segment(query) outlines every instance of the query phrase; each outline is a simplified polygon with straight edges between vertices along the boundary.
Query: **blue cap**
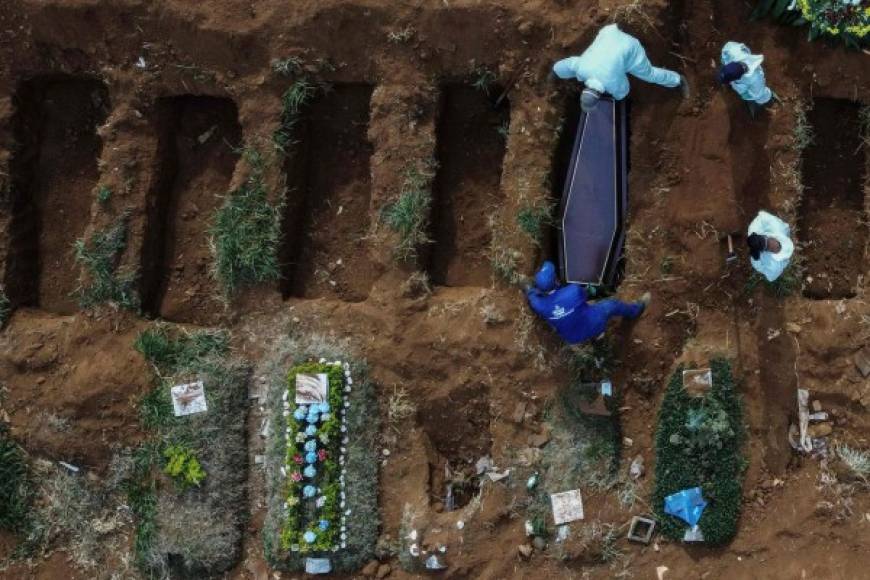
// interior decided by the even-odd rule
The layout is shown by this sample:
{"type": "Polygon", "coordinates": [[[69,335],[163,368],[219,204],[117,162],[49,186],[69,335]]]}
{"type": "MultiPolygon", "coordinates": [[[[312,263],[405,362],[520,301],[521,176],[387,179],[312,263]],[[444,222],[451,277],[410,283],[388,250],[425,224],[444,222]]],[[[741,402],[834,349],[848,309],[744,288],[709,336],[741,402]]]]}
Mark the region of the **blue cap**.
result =
{"type": "Polygon", "coordinates": [[[544,292],[548,292],[554,289],[556,285],[556,276],[554,264],[550,261],[545,261],[535,275],[535,284],[538,289],[544,292]]]}
{"type": "Polygon", "coordinates": [[[719,83],[722,84],[733,82],[739,79],[744,75],[746,71],[743,64],[739,62],[731,62],[724,65],[719,69],[718,78],[719,83]]]}

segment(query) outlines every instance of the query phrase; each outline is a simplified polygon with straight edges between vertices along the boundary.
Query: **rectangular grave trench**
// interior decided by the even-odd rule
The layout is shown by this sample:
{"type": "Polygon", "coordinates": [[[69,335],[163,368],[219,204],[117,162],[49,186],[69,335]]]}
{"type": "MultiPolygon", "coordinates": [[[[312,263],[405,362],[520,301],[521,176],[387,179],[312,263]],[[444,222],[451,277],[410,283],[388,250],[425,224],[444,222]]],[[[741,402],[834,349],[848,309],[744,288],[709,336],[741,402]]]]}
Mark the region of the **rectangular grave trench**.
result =
{"type": "Polygon", "coordinates": [[[491,281],[491,268],[489,256],[491,234],[489,219],[504,203],[501,180],[510,116],[509,100],[504,98],[497,109],[493,104],[503,90],[495,85],[486,93],[467,84],[449,83],[441,87],[436,133],[436,155],[438,167],[433,186],[432,226],[431,236],[433,241],[428,258],[428,270],[432,284],[444,286],[488,286],[491,281]]]}
{"type": "Polygon", "coordinates": [[[228,190],[238,157],[234,150],[241,142],[242,134],[235,103],[227,98],[192,95],[159,98],[156,102],[151,120],[156,142],[155,176],[147,202],[147,221],[143,247],[141,287],[144,311],[147,315],[179,322],[209,323],[218,312],[209,300],[216,291],[209,272],[212,258],[209,246],[208,231],[215,212],[228,190]]]}
{"type": "Polygon", "coordinates": [[[73,243],[85,233],[99,175],[98,163],[103,143],[96,130],[106,119],[110,107],[107,87],[97,79],[66,75],[50,75],[33,78],[20,84],[13,99],[14,111],[12,123],[16,145],[11,163],[12,203],[11,237],[5,284],[6,292],[13,304],[37,307],[60,314],[72,314],[77,308],[75,294],[80,270],[74,258],[73,243]]]}
{"type": "Polygon", "coordinates": [[[798,223],[806,269],[803,296],[814,299],[838,299],[854,297],[858,278],[864,269],[863,253],[867,236],[867,226],[864,205],[864,189],[866,173],[866,147],[862,147],[861,127],[859,120],[860,104],[852,101],[828,98],[816,98],[807,117],[814,134],[813,142],[805,149],[802,170],[805,191],[800,205],[798,223]]]}
{"type": "Polygon", "coordinates": [[[371,188],[370,159],[374,149],[368,139],[368,127],[373,86],[366,84],[336,84],[317,96],[302,109],[292,132],[292,144],[287,153],[284,165],[287,187],[287,201],[282,221],[283,243],[281,254],[283,277],[280,289],[284,297],[312,298],[327,297],[352,302],[365,301],[376,276],[365,239],[370,227],[369,211],[371,188]]]}

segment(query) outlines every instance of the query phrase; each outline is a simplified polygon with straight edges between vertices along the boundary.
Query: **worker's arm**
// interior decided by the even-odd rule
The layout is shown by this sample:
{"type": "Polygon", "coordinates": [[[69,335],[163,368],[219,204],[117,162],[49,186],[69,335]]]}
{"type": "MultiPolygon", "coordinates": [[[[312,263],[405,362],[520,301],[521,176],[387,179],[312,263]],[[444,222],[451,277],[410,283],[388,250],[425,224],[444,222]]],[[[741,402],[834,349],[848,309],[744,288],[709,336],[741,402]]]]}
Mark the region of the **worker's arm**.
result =
{"type": "Polygon", "coordinates": [[[680,85],[680,75],[672,70],[652,66],[652,65],[639,41],[632,39],[632,45],[627,55],[627,68],[626,72],[644,81],[671,88],[680,85]]]}
{"type": "Polygon", "coordinates": [[[558,77],[562,79],[578,78],[577,69],[579,62],[579,57],[570,57],[557,61],[553,67],[553,73],[558,77]]]}

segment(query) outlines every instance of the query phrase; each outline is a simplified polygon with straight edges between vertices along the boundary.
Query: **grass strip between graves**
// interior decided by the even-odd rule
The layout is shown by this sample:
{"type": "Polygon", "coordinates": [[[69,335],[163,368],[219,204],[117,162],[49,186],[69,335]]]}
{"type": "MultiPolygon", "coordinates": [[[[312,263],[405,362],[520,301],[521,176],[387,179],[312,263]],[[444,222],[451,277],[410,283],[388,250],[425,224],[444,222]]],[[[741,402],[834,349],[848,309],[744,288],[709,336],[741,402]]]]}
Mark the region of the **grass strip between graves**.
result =
{"type": "Polygon", "coordinates": [[[711,359],[713,386],[710,392],[702,397],[691,397],[683,387],[682,377],[683,366],[678,367],[670,381],[660,408],[656,440],[656,455],[655,486],[652,500],[663,534],[672,539],[681,539],[688,525],[681,520],[664,513],[664,498],[683,489],[700,486],[707,504],[699,523],[707,545],[720,545],[729,542],[736,533],[740,514],[742,491],[742,476],[747,462],[741,453],[745,435],[741,402],[735,387],[730,364],[726,359],[711,359]]]}

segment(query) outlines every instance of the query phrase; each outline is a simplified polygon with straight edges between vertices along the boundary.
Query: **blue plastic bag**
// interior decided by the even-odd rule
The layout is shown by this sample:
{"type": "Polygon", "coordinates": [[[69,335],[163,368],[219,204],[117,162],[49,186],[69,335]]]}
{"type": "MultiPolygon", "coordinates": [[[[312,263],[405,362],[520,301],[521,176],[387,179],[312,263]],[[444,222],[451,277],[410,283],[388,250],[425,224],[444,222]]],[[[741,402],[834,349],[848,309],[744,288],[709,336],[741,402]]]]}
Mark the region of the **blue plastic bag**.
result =
{"type": "Polygon", "coordinates": [[[679,518],[685,521],[692,527],[697,525],[707,504],[702,495],[701,487],[695,487],[682,490],[666,497],[664,501],[665,505],[665,513],[679,518]]]}

